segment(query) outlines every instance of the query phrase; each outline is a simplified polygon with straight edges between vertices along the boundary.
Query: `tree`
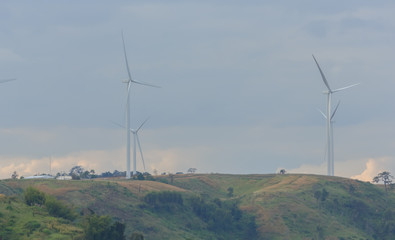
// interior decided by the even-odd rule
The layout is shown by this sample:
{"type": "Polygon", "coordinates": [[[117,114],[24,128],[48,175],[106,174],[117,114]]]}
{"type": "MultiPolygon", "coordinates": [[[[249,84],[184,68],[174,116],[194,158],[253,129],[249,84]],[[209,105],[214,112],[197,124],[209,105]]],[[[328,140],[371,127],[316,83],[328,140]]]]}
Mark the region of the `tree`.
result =
{"type": "Polygon", "coordinates": [[[16,171],[14,171],[11,177],[13,179],[17,179],[19,175],[18,175],[16,171]]]}
{"type": "Polygon", "coordinates": [[[99,216],[94,214],[87,217],[84,222],[83,226],[85,238],[87,240],[124,240],[125,238],[124,233],[125,229],[125,225],[119,222],[118,221],[112,224],[112,221],[110,217],[106,215],[104,216],[99,216]]]}
{"type": "Polygon", "coordinates": [[[47,194],[45,202],[45,207],[47,208],[48,212],[51,216],[59,217],[73,221],[76,217],[76,216],[72,210],[65,205],[59,201],[54,197],[47,194]]]}
{"type": "Polygon", "coordinates": [[[30,206],[37,205],[41,206],[42,205],[45,203],[46,197],[44,193],[39,191],[39,190],[30,186],[24,191],[24,197],[26,204],[30,206]]]}
{"type": "Polygon", "coordinates": [[[79,176],[84,172],[84,168],[83,170],[82,166],[75,166],[71,168],[69,175],[71,176],[75,175],[79,176]]]}
{"type": "Polygon", "coordinates": [[[384,184],[384,185],[386,193],[388,193],[388,188],[392,183],[392,179],[394,178],[390,173],[390,172],[385,171],[381,173],[380,173],[375,177],[373,178],[373,182],[376,183],[380,182],[381,180],[384,184]]]}
{"type": "Polygon", "coordinates": [[[194,173],[198,170],[195,168],[189,168],[187,172],[190,173],[194,173]]]}
{"type": "Polygon", "coordinates": [[[228,192],[227,196],[230,198],[231,197],[233,197],[233,193],[234,191],[233,187],[229,187],[227,190],[228,192]]]}
{"type": "Polygon", "coordinates": [[[278,172],[281,174],[285,174],[286,172],[286,170],[284,169],[282,169],[278,172]]]}

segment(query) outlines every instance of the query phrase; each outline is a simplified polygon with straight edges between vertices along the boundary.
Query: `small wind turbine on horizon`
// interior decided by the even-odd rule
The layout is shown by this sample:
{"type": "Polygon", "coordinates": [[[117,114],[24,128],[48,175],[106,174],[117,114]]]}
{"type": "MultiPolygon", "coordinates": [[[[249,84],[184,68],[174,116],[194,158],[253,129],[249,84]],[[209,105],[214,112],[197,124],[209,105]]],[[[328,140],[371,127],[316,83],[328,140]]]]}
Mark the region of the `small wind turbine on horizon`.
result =
{"type": "Polygon", "coordinates": [[[331,107],[331,103],[332,93],[338,92],[352,87],[360,84],[356,84],[350,85],[346,87],[340,88],[333,90],[330,88],[329,84],[314,55],[312,55],[321,75],[323,81],[327,88],[327,91],[322,92],[327,95],[327,107],[326,116],[331,116],[331,117],[326,117],[327,123],[327,147],[328,151],[327,153],[328,165],[327,174],[330,176],[334,176],[334,167],[333,148],[332,130],[331,118],[332,120],[331,107]]]}
{"type": "MultiPolygon", "coordinates": [[[[146,171],[145,164],[145,163],[141,146],[138,133],[143,126],[148,120],[148,118],[136,129],[134,129],[130,128],[129,131],[132,132],[134,138],[133,151],[133,170],[135,175],[136,173],[136,143],[139,148],[140,154],[142,160],[144,172],[146,171]]],[[[115,122],[112,123],[122,128],[126,128],[120,124],[119,124],[115,122]]]]}
{"type": "MultiPolygon", "coordinates": [[[[127,84],[127,92],[126,113],[126,133],[127,137],[126,150],[126,156],[127,168],[126,179],[130,179],[131,176],[130,171],[130,166],[131,162],[130,157],[130,105],[130,90],[132,83],[149,86],[159,88],[158,86],[153,85],[136,81],[132,79],[129,67],[126,51],[125,43],[123,33],[122,31],[122,38],[124,54],[125,62],[128,74],[128,79],[123,81],[123,82],[127,84]]],[[[137,174],[135,168],[133,174],[137,174]]]]}
{"type": "MultiPolygon", "coordinates": [[[[334,120],[333,120],[339,106],[340,102],[341,101],[339,101],[330,117],[330,134],[331,144],[330,147],[332,148],[327,150],[330,151],[331,151],[330,157],[331,155],[332,159],[328,160],[328,169],[330,169],[330,168],[334,170],[334,141],[333,126],[334,120]]],[[[326,120],[327,118],[326,114],[324,114],[320,109],[319,111],[326,120]]]]}

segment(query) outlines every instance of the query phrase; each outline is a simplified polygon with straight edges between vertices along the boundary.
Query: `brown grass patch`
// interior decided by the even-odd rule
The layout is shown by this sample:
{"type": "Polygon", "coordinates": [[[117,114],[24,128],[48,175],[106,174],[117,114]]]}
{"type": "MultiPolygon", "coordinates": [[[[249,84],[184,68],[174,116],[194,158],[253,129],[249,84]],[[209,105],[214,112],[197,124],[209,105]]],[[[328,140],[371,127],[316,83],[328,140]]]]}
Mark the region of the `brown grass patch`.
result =
{"type": "Polygon", "coordinates": [[[35,187],[41,191],[51,195],[60,196],[72,191],[76,191],[80,189],[81,188],[76,187],[72,187],[54,188],[50,188],[46,185],[41,184],[36,186],[35,187]]]}
{"type": "Polygon", "coordinates": [[[171,185],[158,182],[150,181],[116,181],[119,185],[125,187],[130,191],[135,194],[148,192],[155,191],[171,191],[186,192],[187,190],[174,186],[171,185]]]}

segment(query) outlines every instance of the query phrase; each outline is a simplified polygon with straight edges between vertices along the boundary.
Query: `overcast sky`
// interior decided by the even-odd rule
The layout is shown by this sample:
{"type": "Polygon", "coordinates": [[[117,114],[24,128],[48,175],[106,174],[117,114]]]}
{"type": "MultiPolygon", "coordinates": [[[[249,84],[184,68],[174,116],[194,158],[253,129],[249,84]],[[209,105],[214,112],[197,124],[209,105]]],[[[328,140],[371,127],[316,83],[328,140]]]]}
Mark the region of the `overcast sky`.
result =
{"type": "MultiPolygon", "coordinates": [[[[149,121],[139,133],[148,172],[186,172],[191,166],[203,173],[273,173],[283,168],[292,173],[326,174],[325,144],[325,120],[317,110],[326,108],[325,87],[311,54],[317,58],[332,88],[337,88],[356,83],[361,85],[333,94],[333,102],[341,101],[335,120],[335,175],[369,180],[379,172],[385,170],[395,173],[395,72],[394,67],[395,43],[395,3],[391,1],[352,0],[348,1],[277,1],[92,1],[0,1],[0,79],[14,78],[18,80],[0,84],[0,178],[9,178],[14,170],[24,176],[50,172],[49,159],[52,158],[52,173],[67,171],[76,164],[100,172],[126,169],[126,133],[110,121],[125,123],[126,85],[121,81],[128,78],[122,48],[121,32],[123,30],[132,77],[136,80],[162,86],[160,89],[137,85],[132,86],[131,111],[132,126],[136,127],[148,117],[149,121]]],[[[141,160],[137,159],[137,169],[143,172],[141,160]]]]}

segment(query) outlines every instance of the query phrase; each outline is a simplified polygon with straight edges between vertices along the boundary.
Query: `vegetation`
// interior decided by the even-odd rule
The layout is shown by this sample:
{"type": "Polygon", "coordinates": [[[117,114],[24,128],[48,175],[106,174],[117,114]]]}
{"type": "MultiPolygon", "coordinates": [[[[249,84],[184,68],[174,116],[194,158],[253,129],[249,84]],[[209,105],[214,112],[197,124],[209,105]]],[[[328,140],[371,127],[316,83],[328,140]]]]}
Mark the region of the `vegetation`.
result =
{"type": "Polygon", "coordinates": [[[386,195],[384,186],[342,178],[311,175],[280,174],[262,175],[246,175],[198,174],[174,174],[171,180],[168,175],[155,177],[155,181],[147,180],[147,176],[143,175],[145,181],[105,178],[99,178],[76,181],[59,181],[51,179],[0,180],[0,239],[90,239],[98,239],[102,236],[117,239],[277,239],[333,239],[380,240],[395,239],[395,213],[393,209],[395,198],[394,191],[388,191],[386,195]]]}
{"type": "Polygon", "coordinates": [[[125,238],[124,233],[125,229],[125,225],[117,221],[113,223],[111,217],[107,216],[99,216],[94,214],[86,217],[83,225],[84,231],[84,238],[87,240],[124,240],[125,238]]]}
{"type": "Polygon", "coordinates": [[[388,190],[388,187],[392,185],[392,180],[394,177],[387,171],[383,171],[385,172],[380,173],[375,177],[373,178],[373,182],[376,183],[383,182],[384,184],[385,190],[387,194],[388,190]]]}

